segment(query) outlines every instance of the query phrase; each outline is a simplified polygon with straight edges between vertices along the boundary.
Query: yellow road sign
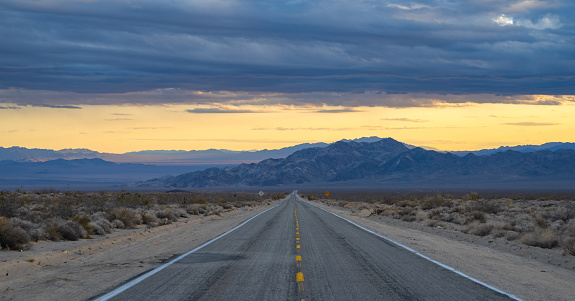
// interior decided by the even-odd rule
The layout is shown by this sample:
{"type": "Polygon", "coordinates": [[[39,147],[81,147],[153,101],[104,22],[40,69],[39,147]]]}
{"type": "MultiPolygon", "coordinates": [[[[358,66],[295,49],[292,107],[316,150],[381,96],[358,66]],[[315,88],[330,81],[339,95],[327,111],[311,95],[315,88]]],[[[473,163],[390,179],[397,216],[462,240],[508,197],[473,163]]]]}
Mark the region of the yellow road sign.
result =
{"type": "Polygon", "coordinates": [[[326,197],[329,197],[330,193],[331,192],[327,191],[325,193],[326,197]]]}

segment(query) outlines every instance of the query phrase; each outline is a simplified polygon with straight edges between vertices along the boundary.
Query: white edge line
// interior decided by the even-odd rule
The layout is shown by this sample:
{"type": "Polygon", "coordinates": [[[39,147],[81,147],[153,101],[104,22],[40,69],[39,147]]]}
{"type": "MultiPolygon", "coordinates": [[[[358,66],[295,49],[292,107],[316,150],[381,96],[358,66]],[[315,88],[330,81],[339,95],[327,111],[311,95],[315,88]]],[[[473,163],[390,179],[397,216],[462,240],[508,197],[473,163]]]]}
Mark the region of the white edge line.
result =
{"type": "Polygon", "coordinates": [[[141,282],[146,279],[157,273],[176,262],[210,244],[232,232],[241,227],[253,219],[262,214],[272,209],[277,207],[283,203],[283,200],[281,203],[275,206],[265,210],[250,218],[234,228],[218,236],[188,252],[178,257],[173,260],[166,263],[142,275],[104,295],[94,300],[97,301],[105,301],[110,299],[116,296],[141,282]]]}
{"type": "Polygon", "coordinates": [[[442,263],[432,259],[406,246],[391,239],[381,235],[375,232],[365,228],[349,220],[330,211],[302,200],[301,201],[309,205],[317,208],[327,212],[346,221],[355,226],[379,237],[411,252],[418,256],[438,265],[457,274],[474,282],[490,289],[496,292],[500,293],[509,297],[515,300],[522,301],[522,300],[515,296],[511,294],[505,292],[485,283],[478,280],[442,263]]]}

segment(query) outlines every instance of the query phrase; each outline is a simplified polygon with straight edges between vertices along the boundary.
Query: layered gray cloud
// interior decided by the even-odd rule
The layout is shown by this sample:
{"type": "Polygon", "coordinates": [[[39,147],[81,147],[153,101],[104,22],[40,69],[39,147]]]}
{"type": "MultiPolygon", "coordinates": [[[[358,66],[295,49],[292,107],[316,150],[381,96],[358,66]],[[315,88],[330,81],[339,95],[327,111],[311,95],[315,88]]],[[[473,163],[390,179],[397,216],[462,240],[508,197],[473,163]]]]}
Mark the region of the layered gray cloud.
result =
{"type": "Polygon", "coordinates": [[[185,110],[189,113],[202,114],[216,114],[225,113],[223,114],[232,113],[262,113],[261,111],[249,110],[230,109],[220,108],[195,108],[197,109],[193,109],[185,110]]]}
{"type": "MultiPolygon", "coordinates": [[[[519,95],[573,95],[575,88],[574,2],[567,0],[495,0],[451,1],[433,0],[420,3],[400,1],[243,1],[237,0],[157,1],[3,0],[0,5],[0,101],[8,103],[54,105],[134,103],[209,103],[241,100],[245,103],[321,104],[342,106],[381,105],[399,107],[433,105],[435,100],[451,103],[474,102],[512,102],[519,95]]],[[[560,103],[546,100],[538,104],[552,105],[560,103]]]]}

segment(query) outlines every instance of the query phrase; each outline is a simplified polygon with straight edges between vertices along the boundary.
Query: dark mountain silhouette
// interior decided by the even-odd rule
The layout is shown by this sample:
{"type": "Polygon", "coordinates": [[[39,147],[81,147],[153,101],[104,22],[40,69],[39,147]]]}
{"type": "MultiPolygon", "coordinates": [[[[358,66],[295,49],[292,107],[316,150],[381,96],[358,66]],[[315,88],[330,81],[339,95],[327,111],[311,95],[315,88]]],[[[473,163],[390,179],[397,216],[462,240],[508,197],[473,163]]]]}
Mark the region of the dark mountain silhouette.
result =
{"type": "Polygon", "coordinates": [[[139,183],[139,187],[192,188],[201,188],[235,186],[275,186],[280,185],[327,186],[342,187],[352,185],[370,187],[417,187],[421,186],[441,188],[471,186],[497,187],[501,189],[529,187],[534,183],[540,188],[554,188],[575,189],[575,150],[540,151],[525,153],[510,150],[487,156],[478,156],[471,154],[461,157],[456,155],[417,148],[408,148],[402,143],[387,137],[376,142],[338,142],[322,148],[311,148],[298,151],[283,159],[270,159],[255,163],[223,168],[213,168],[139,183]]]}

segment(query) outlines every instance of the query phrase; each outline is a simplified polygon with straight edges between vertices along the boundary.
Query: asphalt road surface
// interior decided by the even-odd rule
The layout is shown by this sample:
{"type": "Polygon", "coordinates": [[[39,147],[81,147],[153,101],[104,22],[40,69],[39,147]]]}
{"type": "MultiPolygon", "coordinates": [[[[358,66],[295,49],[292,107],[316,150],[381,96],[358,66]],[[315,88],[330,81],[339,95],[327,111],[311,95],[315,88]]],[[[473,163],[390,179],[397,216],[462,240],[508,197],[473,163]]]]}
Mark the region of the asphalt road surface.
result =
{"type": "Polygon", "coordinates": [[[100,300],[310,300],[512,300],[511,297],[475,282],[409,251],[325,211],[302,202],[294,193],[279,205],[259,215],[228,234],[175,261],[150,275],[144,275],[101,297],[100,300]]]}

